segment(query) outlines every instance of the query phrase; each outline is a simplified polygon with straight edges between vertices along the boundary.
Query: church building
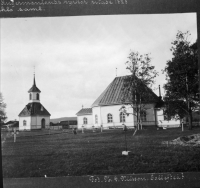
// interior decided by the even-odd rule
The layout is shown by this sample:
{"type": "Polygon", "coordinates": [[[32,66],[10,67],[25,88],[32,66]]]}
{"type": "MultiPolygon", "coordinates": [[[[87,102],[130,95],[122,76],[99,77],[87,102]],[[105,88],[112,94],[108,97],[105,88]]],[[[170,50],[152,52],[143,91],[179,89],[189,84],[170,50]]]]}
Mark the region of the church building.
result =
{"type": "MultiPolygon", "coordinates": [[[[121,77],[116,77],[102,93],[94,102],[91,106],[91,108],[82,108],[77,114],[78,125],[78,129],[81,129],[83,127],[87,129],[94,128],[100,128],[101,126],[104,128],[113,128],[122,127],[124,123],[127,127],[131,127],[136,126],[136,118],[133,114],[133,109],[128,101],[125,105],[122,101],[123,93],[123,86],[125,81],[126,75],[121,77]],[[123,107],[121,106],[125,106],[127,111],[131,115],[126,115],[119,110],[123,107]]],[[[144,108],[141,114],[142,124],[146,126],[154,126],[158,125],[159,121],[164,121],[163,108],[163,102],[161,96],[157,96],[150,88],[147,88],[148,97],[142,100],[143,105],[144,103],[144,108]]]]}
{"type": "Polygon", "coordinates": [[[18,116],[19,116],[19,130],[32,130],[49,128],[50,122],[50,114],[44,107],[40,102],[40,95],[41,91],[37,88],[35,80],[35,76],[34,74],[33,85],[29,90],[28,92],[29,94],[29,102],[20,113],[18,116]]]}

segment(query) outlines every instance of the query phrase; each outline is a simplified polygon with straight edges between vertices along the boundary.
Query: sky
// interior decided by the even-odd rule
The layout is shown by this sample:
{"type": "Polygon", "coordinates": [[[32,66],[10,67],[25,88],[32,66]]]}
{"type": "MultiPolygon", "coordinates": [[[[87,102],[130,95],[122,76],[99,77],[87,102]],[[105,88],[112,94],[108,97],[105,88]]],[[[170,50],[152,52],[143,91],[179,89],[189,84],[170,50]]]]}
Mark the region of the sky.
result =
{"type": "Polygon", "coordinates": [[[75,117],[77,112],[83,107],[90,108],[92,104],[96,99],[117,76],[122,76],[130,74],[125,65],[128,56],[131,51],[136,51],[142,54],[150,53],[152,59],[151,63],[159,73],[155,84],[152,89],[158,96],[158,85],[161,85],[161,93],[164,94],[163,85],[165,82],[165,75],[162,74],[162,70],[166,65],[167,61],[171,59],[172,55],[170,49],[178,31],[179,30],[183,32],[189,31],[191,35],[189,39],[192,43],[196,41],[197,37],[197,30],[196,13],[186,13],[182,14],[128,15],[111,15],[89,16],[31,18],[12,18],[1,19],[0,36],[1,43],[0,50],[1,82],[0,89],[4,97],[4,101],[7,105],[6,112],[9,120],[19,119],[18,115],[29,101],[28,91],[33,85],[34,66],[35,68],[36,86],[41,90],[40,101],[43,105],[51,114],[51,118],[68,117],[75,117]]]}

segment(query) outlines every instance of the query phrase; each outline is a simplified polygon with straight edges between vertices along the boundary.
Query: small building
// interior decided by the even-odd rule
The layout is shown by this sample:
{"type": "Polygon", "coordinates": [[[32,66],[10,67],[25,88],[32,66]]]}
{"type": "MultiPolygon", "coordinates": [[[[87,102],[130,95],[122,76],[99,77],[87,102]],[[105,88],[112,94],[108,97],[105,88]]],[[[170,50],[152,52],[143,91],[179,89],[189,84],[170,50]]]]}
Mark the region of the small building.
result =
{"type": "Polygon", "coordinates": [[[15,130],[19,130],[19,121],[13,120],[15,121],[9,121],[4,124],[3,128],[8,129],[6,130],[13,131],[15,128],[15,130]]]}
{"type": "Polygon", "coordinates": [[[63,129],[63,126],[59,123],[54,123],[50,122],[50,124],[49,129],[54,130],[59,130],[63,129]]]}
{"type": "Polygon", "coordinates": [[[93,108],[83,108],[78,112],[76,113],[77,117],[77,122],[78,126],[76,127],[79,129],[83,127],[87,129],[88,129],[92,128],[93,124],[92,109],[93,108]]]}
{"type": "Polygon", "coordinates": [[[62,125],[62,128],[65,129],[77,128],[77,120],[69,120],[65,121],[60,121],[60,125],[62,125]]]}
{"type": "Polygon", "coordinates": [[[60,127],[61,125],[63,129],[68,129],[77,128],[77,117],[60,117],[62,118],[58,118],[50,119],[50,126],[58,125],[59,123],[60,127]]]}
{"type": "Polygon", "coordinates": [[[35,76],[34,74],[33,85],[28,91],[29,95],[29,102],[20,113],[19,116],[19,130],[33,130],[49,128],[50,120],[50,114],[40,102],[40,95],[41,91],[37,88],[35,80],[35,76]]]}

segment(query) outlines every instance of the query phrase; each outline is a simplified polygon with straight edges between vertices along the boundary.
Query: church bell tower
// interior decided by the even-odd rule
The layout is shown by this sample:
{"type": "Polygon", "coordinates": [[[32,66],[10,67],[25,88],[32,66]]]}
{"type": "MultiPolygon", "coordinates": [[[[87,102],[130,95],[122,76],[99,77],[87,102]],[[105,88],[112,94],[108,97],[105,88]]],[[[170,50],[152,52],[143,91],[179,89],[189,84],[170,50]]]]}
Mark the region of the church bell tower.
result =
{"type": "Polygon", "coordinates": [[[34,73],[33,86],[29,89],[28,94],[29,92],[29,100],[30,104],[32,102],[39,102],[40,104],[40,95],[41,91],[37,88],[35,80],[35,75],[34,73]]]}
{"type": "Polygon", "coordinates": [[[41,91],[37,88],[35,78],[35,72],[34,74],[33,83],[32,87],[28,90],[29,96],[29,102],[20,113],[18,116],[19,116],[19,129],[20,131],[27,130],[39,130],[49,128],[50,122],[50,117],[51,115],[40,102],[40,95],[41,91]]]}

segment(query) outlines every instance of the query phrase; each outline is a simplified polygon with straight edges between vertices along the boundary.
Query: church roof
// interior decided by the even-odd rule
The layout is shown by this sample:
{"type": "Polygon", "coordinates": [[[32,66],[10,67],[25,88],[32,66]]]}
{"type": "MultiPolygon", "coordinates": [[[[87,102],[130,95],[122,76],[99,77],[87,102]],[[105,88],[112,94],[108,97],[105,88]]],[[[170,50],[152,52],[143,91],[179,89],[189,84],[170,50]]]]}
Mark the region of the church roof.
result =
{"type": "MultiPolygon", "coordinates": [[[[111,105],[124,104],[124,102],[122,101],[124,93],[123,91],[123,87],[125,82],[126,77],[127,78],[131,76],[124,76],[120,77],[116,77],[103,92],[95,101],[92,105],[92,107],[98,106],[111,105]]],[[[144,85],[147,95],[146,97],[142,99],[142,103],[157,103],[159,100],[159,98],[151,89],[144,85]]],[[[125,103],[130,104],[132,102],[127,99],[125,103]]]]}
{"type": "Polygon", "coordinates": [[[33,86],[28,90],[29,94],[31,92],[40,92],[38,93],[42,92],[37,88],[35,80],[35,76],[34,75],[33,86]]]}
{"type": "Polygon", "coordinates": [[[159,97],[159,99],[155,106],[156,109],[157,107],[157,109],[165,107],[165,104],[163,100],[162,101],[162,97],[159,97]]]}
{"type": "Polygon", "coordinates": [[[19,116],[32,116],[39,115],[50,116],[50,113],[46,110],[42,104],[37,102],[32,102],[34,103],[28,103],[25,107],[20,113],[19,116]]]}
{"type": "Polygon", "coordinates": [[[92,108],[82,108],[78,113],[77,111],[76,115],[88,115],[92,114],[92,108]]]}

